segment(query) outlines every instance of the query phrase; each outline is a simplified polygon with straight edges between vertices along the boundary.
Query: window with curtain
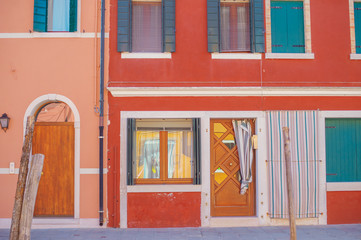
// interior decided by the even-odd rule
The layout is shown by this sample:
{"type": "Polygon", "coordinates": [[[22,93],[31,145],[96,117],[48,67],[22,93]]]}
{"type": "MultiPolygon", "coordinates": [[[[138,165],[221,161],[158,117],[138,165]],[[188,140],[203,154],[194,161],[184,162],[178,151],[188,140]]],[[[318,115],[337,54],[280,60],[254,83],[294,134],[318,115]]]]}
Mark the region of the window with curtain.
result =
{"type": "Polygon", "coordinates": [[[131,146],[128,152],[128,175],[131,174],[133,184],[155,184],[166,183],[189,184],[193,183],[198,168],[197,161],[199,161],[199,155],[195,154],[198,148],[196,143],[197,141],[194,121],[191,119],[133,119],[128,122],[128,144],[131,146]],[[129,128],[133,124],[134,128],[129,128]]]}
{"type": "Polygon", "coordinates": [[[361,54],[361,2],[354,2],[354,12],[355,30],[356,50],[357,55],[358,54],[361,54]]]}
{"type": "Polygon", "coordinates": [[[304,14],[303,1],[271,1],[271,24],[272,46],[272,53],[305,53],[305,41],[304,18],[304,14]]]}
{"type": "Polygon", "coordinates": [[[249,1],[231,1],[221,0],[220,7],[220,52],[245,51],[250,51],[250,24],[249,5],[249,1]]]}
{"type": "Polygon", "coordinates": [[[161,1],[135,1],[133,0],[132,5],[132,52],[162,52],[162,8],[161,1]]]}
{"type": "Polygon", "coordinates": [[[34,0],[34,16],[33,27],[34,31],[43,32],[75,32],[77,29],[77,0],[34,0]]]}

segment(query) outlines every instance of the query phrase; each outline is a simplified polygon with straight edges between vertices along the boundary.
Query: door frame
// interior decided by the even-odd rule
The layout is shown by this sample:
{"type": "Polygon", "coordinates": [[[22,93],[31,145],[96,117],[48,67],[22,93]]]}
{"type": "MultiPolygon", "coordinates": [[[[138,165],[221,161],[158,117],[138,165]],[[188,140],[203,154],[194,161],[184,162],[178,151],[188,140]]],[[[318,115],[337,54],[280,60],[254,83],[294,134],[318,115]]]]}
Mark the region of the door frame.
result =
{"type": "Polygon", "coordinates": [[[64,96],[57,94],[49,94],[38,97],[34,100],[28,107],[25,113],[23,123],[23,135],[25,139],[26,124],[27,122],[27,117],[33,115],[38,111],[40,107],[47,103],[56,102],[58,101],[66,103],[71,109],[73,113],[74,117],[74,218],[69,218],[71,219],[78,220],[80,217],[80,157],[80,117],[79,112],[75,105],[71,100],[64,96]]]}

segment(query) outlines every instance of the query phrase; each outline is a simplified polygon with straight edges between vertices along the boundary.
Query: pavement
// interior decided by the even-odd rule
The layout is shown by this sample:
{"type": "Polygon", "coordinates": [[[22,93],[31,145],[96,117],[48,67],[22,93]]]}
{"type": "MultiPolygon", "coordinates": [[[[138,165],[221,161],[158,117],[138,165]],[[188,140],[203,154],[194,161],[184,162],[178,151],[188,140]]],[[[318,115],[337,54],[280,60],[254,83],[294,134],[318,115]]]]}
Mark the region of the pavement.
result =
{"type": "MultiPolygon", "coordinates": [[[[108,228],[86,229],[36,229],[31,231],[31,240],[84,240],[101,239],[105,240],[109,239],[130,240],[201,240],[205,239],[210,240],[261,240],[265,239],[274,240],[278,240],[289,239],[289,227],[240,227],[236,228],[159,228],[137,229],[120,229],[108,228]]],[[[352,240],[357,239],[361,240],[361,224],[352,224],[348,225],[337,225],[315,226],[297,226],[297,239],[325,240],[352,240]]],[[[0,229],[0,240],[8,239],[9,233],[9,229],[0,229]]]]}

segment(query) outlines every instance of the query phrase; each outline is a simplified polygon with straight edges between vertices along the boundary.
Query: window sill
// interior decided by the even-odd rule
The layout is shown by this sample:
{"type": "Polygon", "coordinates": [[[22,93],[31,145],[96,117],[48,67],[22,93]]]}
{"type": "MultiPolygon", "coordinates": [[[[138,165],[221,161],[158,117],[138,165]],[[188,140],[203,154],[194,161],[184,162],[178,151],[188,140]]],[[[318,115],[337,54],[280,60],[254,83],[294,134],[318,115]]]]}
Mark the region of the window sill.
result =
{"type": "Polygon", "coordinates": [[[327,191],[361,191],[361,182],[328,182],[327,185],[327,191]]]}
{"type": "Polygon", "coordinates": [[[314,53],[266,53],[265,56],[266,59],[315,59],[314,53]]]}
{"type": "Polygon", "coordinates": [[[201,192],[201,185],[191,185],[193,184],[185,185],[180,185],[182,184],[177,185],[171,184],[167,184],[169,185],[139,185],[127,186],[127,192],[201,192]]]}
{"type": "Polygon", "coordinates": [[[121,54],[121,58],[126,59],[170,59],[172,58],[172,54],[167,52],[163,53],[136,53],[122,52],[121,54]]]}
{"type": "Polygon", "coordinates": [[[350,59],[353,60],[361,60],[361,54],[352,53],[351,55],[350,53],[350,59]]]}
{"type": "Polygon", "coordinates": [[[262,58],[262,54],[258,53],[212,53],[212,59],[250,59],[261,60],[262,58]]]}
{"type": "MultiPolygon", "coordinates": [[[[94,38],[96,33],[94,32],[88,32],[84,33],[80,32],[33,32],[29,33],[0,33],[0,39],[3,38],[94,38]]],[[[105,38],[109,38],[109,33],[105,33],[105,38]]],[[[100,38],[100,33],[97,33],[97,37],[100,38]]]]}

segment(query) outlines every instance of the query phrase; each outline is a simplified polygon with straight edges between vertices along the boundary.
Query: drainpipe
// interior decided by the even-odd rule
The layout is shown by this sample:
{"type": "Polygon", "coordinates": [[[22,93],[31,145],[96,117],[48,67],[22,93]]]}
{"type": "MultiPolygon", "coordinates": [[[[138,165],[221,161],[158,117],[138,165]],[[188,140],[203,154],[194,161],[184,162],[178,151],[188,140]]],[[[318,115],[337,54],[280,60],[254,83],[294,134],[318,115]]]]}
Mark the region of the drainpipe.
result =
{"type": "Polygon", "coordinates": [[[103,202],[103,145],[104,137],[103,133],[104,129],[104,49],[105,29],[104,31],[105,25],[105,0],[101,0],[101,43],[100,76],[100,88],[99,111],[99,226],[103,226],[104,217],[103,202]]]}

